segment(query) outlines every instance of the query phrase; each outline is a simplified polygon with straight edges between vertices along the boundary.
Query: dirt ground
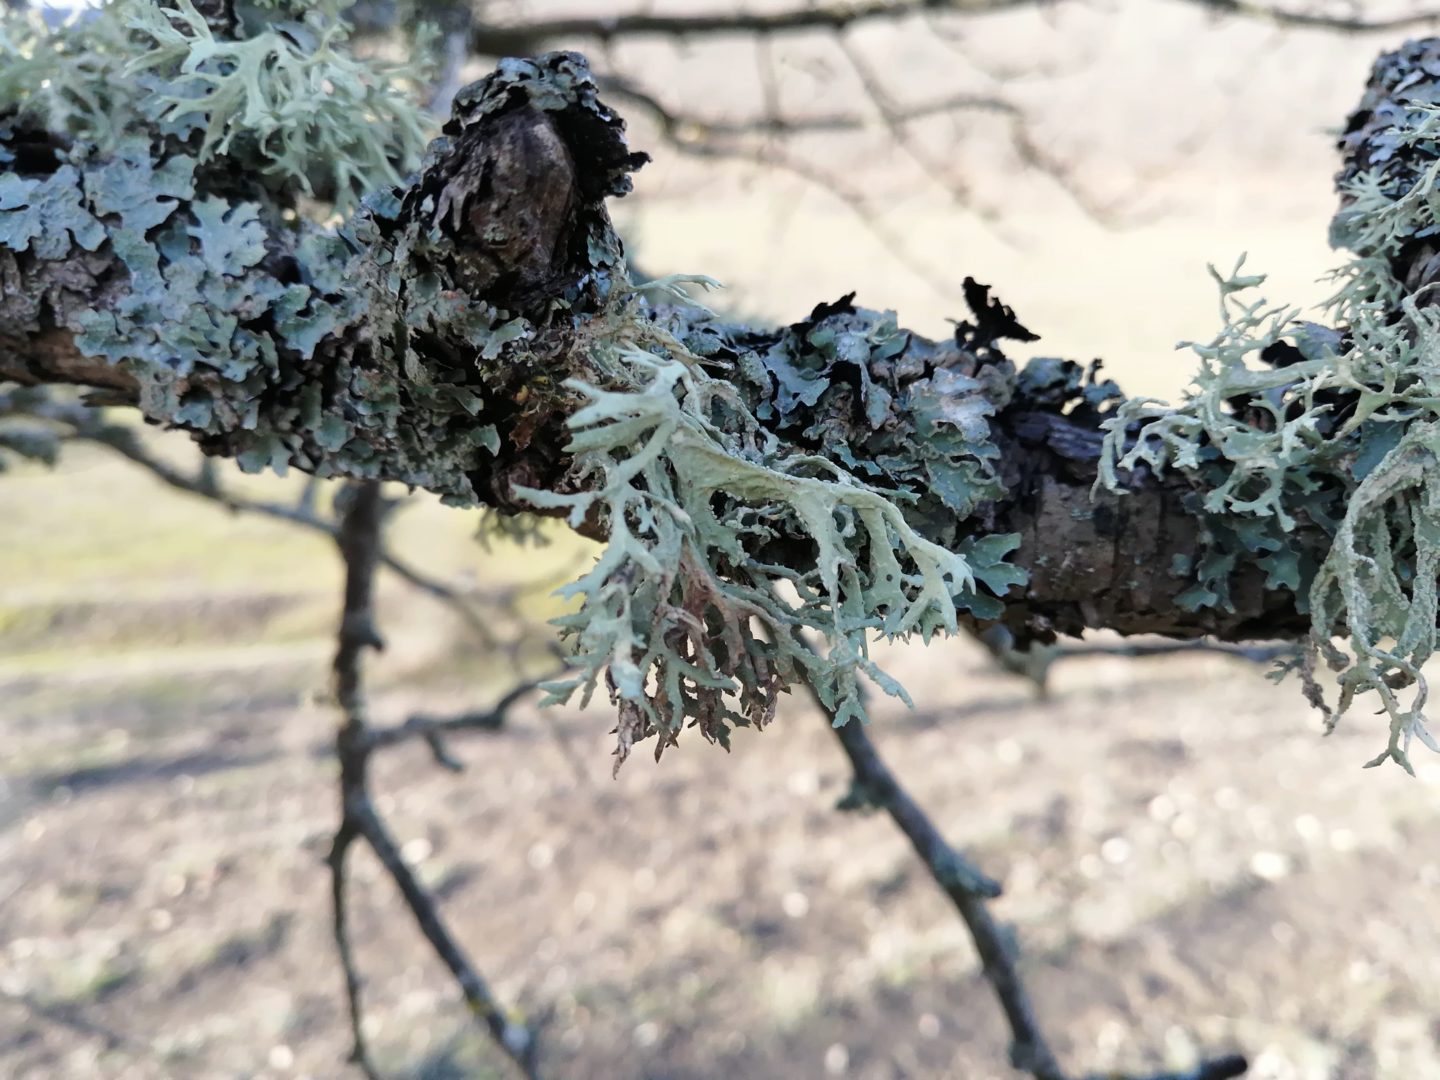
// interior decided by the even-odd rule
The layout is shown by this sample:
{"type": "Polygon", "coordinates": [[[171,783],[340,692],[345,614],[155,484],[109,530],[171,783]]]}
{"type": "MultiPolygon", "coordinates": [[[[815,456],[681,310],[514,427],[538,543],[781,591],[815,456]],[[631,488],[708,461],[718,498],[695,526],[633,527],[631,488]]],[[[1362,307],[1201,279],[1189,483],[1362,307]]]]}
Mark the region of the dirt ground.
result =
{"type": "MultiPolygon", "coordinates": [[[[16,1078],[345,1078],[348,1041],[323,860],[336,813],[326,681],[338,595],[338,564],[326,541],[199,504],[93,449],[76,448],[55,471],[26,468],[0,477],[0,1076],[16,1078]]],[[[964,642],[879,651],[918,702],[877,708],[875,741],[947,835],[1007,887],[995,910],[1016,929],[1040,1011],[1064,1058],[1076,1071],[1187,1065],[1199,1051],[1246,1051],[1256,1080],[1420,1080],[1440,1076],[1439,759],[1419,758],[1420,777],[1359,768],[1383,743],[1379,721],[1357,714],[1326,739],[1293,682],[1272,685],[1254,665],[1214,656],[1076,660],[1056,666],[1048,700],[964,642]]],[[[837,746],[816,715],[797,700],[765,734],[741,734],[730,754],[692,740],[657,765],[640,753],[611,780],[607,711],[520,709],[505,730],[455,744],[467,771],[443,773],[418,745],[387,751],[377,772],[383,810],[495,992],[544,1027],[546,1075],[583,1079],[1006,1078],[1004,1032],[961,925],[886,819],[836,812],[848,776],[837,746]]],[[[987,19],[971,40],[998,63],[1035,52],[1050,74],[1007,84],[1036,108],[1041,134],[1079,163],[1092,191],[1143,210],[1125,229],[1099,227],[1043,181],[963,160],[1013,212],[997,226],[881,169],[902,190],[891,219],[948,278],[922,283],[829,196],[744,170],[697,169],[662,153],[623,218],[651,268],[713,272],[736,286],[726,301],[765,317],[787,317],[858,286],[862,303],[898,307],[906,324],[941,334],[965,273],[993,282],[1054,354],[1106,357],[1127,389],[1175,394],[1192,363],[1170,346],[1214,329],[1213,292],[1203,267],[1248,250],[1285,296],[1319,298],[1332,161],[1321,128],[1339,122],[1380,44],[1211,23],[1146,2],[987,19]]],[[[375,863],[357,859],[355,905],[371,1040],[387,1076],[435,1079],[507,1076],[375,863]]],[[[392,647],[372,668],[378,720],[485,705],[514,676],[439,605],[387,579],[380,612],[392,647]]],[[[395,525],[394,547],[438,574],[491,587],[539,581],[587,556],[579,543],[485,556],[471,539],[475,518],[419,500],[395,525]]],[[[883,30],[861,40],[875,57],[912,62],[916,94],[978,80],[948,53],[883,30]]],[[[663,78],[737,81],[722,55],[696,47],[635,55],[663,78]]],[[[294,493],[294,482],[264,477],[251,490],[294,493]]],[[[156,445],[188,461],[183,438],[156,445]]],[[[554,613],[537,591],[530,615],[554,613]]]]}
{"type": "MultiPolygon", "coordinates": [[[[5,786],[0,838],[0,1071],[6,1077],[345,1077],[346,1028],[327,919],[326,847],[335,811],[328,743],[335,717],[323,696],[334,609],[335,562],[323,542],[188,502],[95,451],[76,451],[55,475],[29,471],[5,479],[0,546],[9,574],[0,601],[5,786]]],[[[970,642],[885,652],[920,706],[881,705],[875,739],[948,835],[1007,885],[996,910],[1017,929],[1041,1011],[1069,1061],[1089,1069],[1187,1062],[1198,1048],[1247,1050],[1261,1079],[1440,1077],[1440,931],[1431,917],[1440,864],[1433,838],[1440,801],[1440,764],[1423,759],[1420,778],[1359,769],[1382,735],[1361,716],[1325,740],[1293,684],[1271,685],[1252,665],[1216,656],[1070,660],[1055,667],[1050,700],[994,668],[970,642]]],[[[821,720],[797,700],[765,734],[741,734],[731,754],[691,741],[656,765],[641,754],[610,780],[606,712],[520,710],[508,729],[458,744],[467,772],[442,774],[419,746],[393,749],[382,760],[377,785],[408,857],[443,898],[445,913],[501,996],[545,1024],[549,1074],[564,1077],[1003,1077],[1004,1035],[960,924],[887,821],[832,810],[846,783],[845,763],[821,720]]],[[[505,1076],[376,866],[363,856],[356,866],[357,921],[373,1042],[390,1076],[505,1076]]],[[[394,648],[375,667],[377,719],[485,704],[504,680],[442,607],[390,582],[381,609],[394,648]]],[[[453,512],[424,504],[401,517],[396,544],[438,567],[463,557],[494,581],[532,579],[537,558],[478,561],[453,512]]]]}

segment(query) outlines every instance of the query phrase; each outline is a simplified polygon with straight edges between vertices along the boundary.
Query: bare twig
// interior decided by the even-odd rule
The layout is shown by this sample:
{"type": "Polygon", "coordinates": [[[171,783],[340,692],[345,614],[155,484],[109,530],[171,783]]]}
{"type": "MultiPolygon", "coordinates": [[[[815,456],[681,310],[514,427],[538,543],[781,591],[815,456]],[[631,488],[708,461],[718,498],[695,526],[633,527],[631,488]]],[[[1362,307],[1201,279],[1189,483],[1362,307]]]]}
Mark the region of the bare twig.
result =
{"type": "Polygon", "coordinates": [[[1265,664],[1294,654],[1297,648],[1296,644],[1246,645],[1218,642],[1207,639],[1182,641],[1128,642],[1104,643],[1092,642],[1065,646],[1059,649],[1053,661],[1096,656],[1114,656],[1136,658],[1191,653],[1207,653],[1231,657],[1257,664],[1265,664]]]}
{"type": "MultiPolygon", "coordinates": [[[[532,20],[523,24],[504,25],[479,22],[470,27],[470,50],[485,56],[526,55],[541,51],[548,45],[583,40],[606,42],[647,37],[683,39],[837,31],[868,22],[893,21],[917,15],[930,19],[941,17],[965,18],[1051,5],[1055,0],[864,0],[852,3],[825,3],[764,12],[725,10],[685,13],[636,12],[622,15],[576,16],[532,20]]],[[[1333,15],[1302,7],[1276,6],[1251,0],[1175,0],[1220,16],[1246,18],[1290,28],[1310,29],[1347,34],[1406,31],[1440,22],[1440,9],[1432,8],[1393,16],[1333,15]]]]}
{"type": "Polygon", "coordinates": [[[422,714],[411,716],[402,724],[386,728],[370,728],[366,737],[369,750],[376,750],[418,737],[429,743],[438,763],[453,771],[461,771],[463,766],[444,748],[444,736],[471,731],[493,731],[502,727],[511,708],[543,684],[564,673],[562,669],[539,678],[521,682],[506,693],[489,710],[473,710],[449,717],[438,717],[422,714]]]}
{"type": "MultiPolygon", "coordinates": [[[[1010,1058],[1015,1067],[1031,1073],[1037,1080],[1066,1080],[1064,1075],[1041,1030],[1027,990],[1021,978],[1004,931],[990,913],[985,901],[1000,895],[1001,886],[963,858],[946,841],[884,763],[861,723],[854,721],[832,728],[854,771],[855,785],[874,806],[885,810],[907,838],[928,872],[950,899],[970,933],[982,961],[983,970],[996,995],[1012,1032],[1010,1058]]],[[[830,718],[830,713],[812,687],[806,684],[818,707],[830,718]]]]}
{"type": "Polygon", "coordinates": [[[692,141],[677,141],[672,144],[684,153],[701,158],[743,161],[757,166],[786,172],[826,192],[841,202],[872,235],[891,256],[940,297],[950,301],[957,300],[958,287],[953,283],[953,274],[943,267],[929,264],[915,256],[909,249],[905,239],[862,195],[839,180],[814,167],[808,160],[786,154],[781,146],[768,149],[737,145],[724,145],[716,141],[703,139],[692,141]]]}
{"type": "MultiPolygon", "coordinates": [[[[862,130],[872,122],[864,116],[848,112],[821,113],[793,116],[767,110],[761,117],[745,120],[703,116],[681,111],[665,104],[656,95],[628,77],[609,73],[598,78],[602,90],[612,98],[639,107],[651,118],[667,141],[684,150],[688,144],[711,143],[720,139],[741,139],[862,130]]],[[[965,110],[1005,113],[1013,112],[1014,106],[993,96],[962,93],[911,106],[892,105],[894,119],[906,123],[965,110]]]]}
{"type": "Polygon", "coordinates": [[[1206,653],[1230,657],[1254,664],[1268,664],[1294,654],[1297,647],[1292,643],[1260,644],[1231,644],[1204,638],[1189,640],[1153,640],[1081,643],[1060,645],[1037,645],[1023,650],[1015,648],[1013,636],[1006,627],[997,624],[975,634],[976,639],[987,648],[995,662],[1007,671],[1024,677],[1036,685],[1043,697],[1046,693],[1049,675],[1055,664],[1064,660],[1106,656],[1142,658],[1183,654],[1206,653]]]}
{"type": "Polygon", "coordinates": [[[1093,1074],[1086,1080],[1232,1080],[1245,1074],[1248,1069],[1248,1061],[1239,1055],[1227,1055],[1218,1058],[1200,1062],[1190,1069],[1164,1072],[1127,1077],[1111,1073],[1093,1074]]]}
{"type": "MultiPolygon", "coordinates": [[[[905,835],[930,875],[950,899],[967,928],[981,958],[983,971],[1002,1009],[1011,1032],[1010,1064],[1038,1080],[1069,1080],[1042,1031],[1030,995],[1018,968],[1014,938],[992,915],[986,901],[1000,895],[1001,886],[953,849],[885,764],[861,723],[854,720],[832,728],[853,769],[852,793],[842,804],[858,808],[866,805],[885,810],[905,835]]],[[[1202,1063],[1188,1072],[1157,1074],[1131,1080],[1226,1080],[1243,1075],[1248,1066],[1244,1058],[1232,1055],[1202,1063]]],[[[811,684],[806,683],[813,700],[829,721],[833,716],[811,684]]],[[[1106,1080],[1126,1080],[1116,1075],[1106,1080]]]]}
{"type": "Polygon", "coordinates": [[[327,861],[331,871],[332,929],[345,981],[347,1007],[352,1043],[349,1059],[368,1080],[381,1080],[369,1053],[363,1023],[362,981],[352,948],[346,878],[346,862],[350,847],[359,834],[354,821],[349,814],[342,814],[341,823],[333,838],[327,861]]]}
{"type": "Polygon", "coordinates": [[[363,1028],[362,983],[351,945],[345,871],[348,852],[354,841],[362,836],[361,813],[368,804],[368,753],[364,741],[367,706],[364,693],[363,658],[365,649],[384,647],[373,622],[374,571],[377,564],[384,505],[379,482],[367,482],[349,489],[351,497],[335,537],[346,565],[344,601],[334,668],[337,700],[344,716],[335,741],[340,766],[341,816],[329,854],[333,911],[332,927],[344,973],[352,1035],[351,1061],[371,1080],[380,1077],[369,1054],[363,1028]]]}
{"type": "MultiPolygon", "coordinates": [[[[0,392],[0,417],[27,417],[69,427],[67,437],[108,447],[176,489],[214,501],[235,513],[253,513],[282,520],[339,540],[337,525],[320,516],[315,503],[320,481],[309,476],[295,505],[244,498],[222,488],[211,458],[204,458],[194,477],[180,471],[150,453],[131,427],[106,422],[97,408],[36,397],[32,391],[20,392],[0,392]]],[[[479,613],[460,592],[412,567],[390,552],[382,541],[377,556],[379,563],[416,588],[449,605],[486,647],[513,654],[530,639],[525,635],[502,643],[479,613]]],[[[502,726],[506,710],[516,701],[556,674],[519,684],[496,706],[486,711],[472,711],[447,719],[412,717],[413,732],[427,740],[438,763],[457,772],[461,763],[445,748],[442,735],[467,730],[495,730],[502,726]]],[[[556,719],[546,714],[541,718],[577,783],[585,783],[590,777],[556,719]]],[[[539,590],[549,591],[558,584],[556,575],[550,574],[509,588],[499,594],[504,606],[512,612],[523,597],[539,590]]],[[[395,734],[411,730],[409,726],[382,732],[380,746],[395,741],[395,734]]],[[[564,656],[552,645],[552,654],[564,664],[564,656]]]]}
{"type": "Polygon", "coordinates": [[[1399,15],[1368,18],[1357,15],[1329,15],[1300,8],[1284,8],[1243,0],[1181,0],[1181,2],[1210,11],[1218,15],[1243,17],[1272,23],[1283,27],[1312,29],[1342,33],[1403,32],[1440,22],[1440,9],[1433,8],[1399,15]]]}
{"type": "MultiPolygon", "coordinates": [[[[927,177],[950,196],[956,204],[967,208],[971,206],[971,193],[967,185],[955,178],[913,138],[907,117],[898,109],[878,76],[849,39],[842,34],[836,34],[837,45],[856,75],[864,91],[892,139],[927,177]]],[[[1014,106],[998,99],[990,99],[991,108],[1012,114],[1015,110],[1014,106]]]]}
{"type": "Polygon", "coordinates": [[[898,19],[926,11],[942,11],[962,15],[980,15],[1031,6],[1051,0],[864,0],[852,3],[834,3],[768,12],[726,11],[680,14],[637,12],[623,15],[562,17],[506,26],[480,23],[471,28],[471,50],[489,57],[533,53],[542,43],[580,39],[607,41],[645,37],[691,38],[709,36],[763,35],[843,29],[862,22],[898,19]]]}
{"type": "Polygon", "coordinates": [[[353,1042],[352,1060],[370,1077],[377,1076],[365,1043],[362,1020],[361,982],[350,945],[345,875],[346,853],[355,839],[365,840],[400,890],[423,935],[454,976],[473,1014],[484,1023],[497,1044],[528,1079],[537,1077],[537,1044],[532,1030],[509,1016],[444,924],[434,900],[406,865],[394,840],[373,805],[368,786],[368,766],[373,744],[364,685],[364,652],[383,645],[374,623],[374,572],[380,561],[382,523],[388,508],[378,482],[368,481],[346,486],[336,538],[346,565],[345,600],[334,667],[337,699],[344,716],[337,735],[342,811],[329,858],[332,874],[333,928],[345,975],[353,1042]]]}
{"type": "MultiPolygon", "coordinates": [[[[234,513],[250,513],[284,521],[338,540],[336,524],[320,516],[315,506],[319,483],[314,477],[308,478],[299,500],[293,505],[241,496],[221,486],[211,459],[205,458],[194,476],[180,471],[149,452],[132,427],[107,422],[99,409],[81,404],[44,400],[12,405],[14,394],[0,394],[0,413],[29,417],[69,427],[68,438],[86,441],[109,448],[144,469],[174,489],[214,501],[234,513]]],[[[483,644],[496,650],[504,647],[486,621],[457,589],[415,568],[382,546],[378,555],[379,563],[415,588],[448,606],[483,644]]]]}

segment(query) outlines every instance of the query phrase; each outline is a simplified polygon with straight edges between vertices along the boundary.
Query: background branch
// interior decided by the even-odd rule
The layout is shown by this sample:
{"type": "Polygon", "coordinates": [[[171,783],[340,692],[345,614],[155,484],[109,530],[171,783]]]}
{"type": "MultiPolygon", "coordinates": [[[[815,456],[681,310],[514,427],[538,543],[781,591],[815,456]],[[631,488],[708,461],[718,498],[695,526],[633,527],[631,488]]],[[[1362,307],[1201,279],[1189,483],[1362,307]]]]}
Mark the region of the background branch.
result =
{"type": "MultiPolygon", "coordinates": [[[[1001,886],[954,849],[884,762],[862,723],[854,720],[839,726],[811,682],[805,683],[807,691],[829,725],[851,765],[853,776],[850,793],[841,801],[840,808],[850,810],[883,809],[908,840],[925,869],[949,899],[968,930],[981,959],[983,972],[1002,1010],[1011,1033],[1011,1065],[1039,1080],[1070,1080],[1045,1036],[1018,964],[1018,946],[1013,935],[995,919],[986,902],[1001,895],[1001,886]]],[[[1130,1077],[1111,1075],[1107,1080],[1226,1080],[1243,1075],[1249,1066],[1243,1057],[1230,1055],[1201,1063],[1191,1070],[1130,1077]]]]}
{"type": "MultiPolygon", "coordinates": [[[[737,35],[760,36],[844,30],[865,23],[899,20],[915,15],[962,18],[996,14],[1022,9],[1054,6],[1057,0],[871,0],[847,5],[823,3],[768,12],[722,11],[675,13],[643,11],[611,16],[570,16],[537,19],[512,25],[475,22],[470,29],[470,50],[485,56],[527,55],[555,45],[589,41],[609,42],[649,37],[685,39],[737,35]]],[[[1348,34],[1411,31],[1440,22],[1440,9],[1427,9],[1389,16],[1339,15],[1311,9],[1238,0],[1175,0],[1220,16],[1258,20],[1280,26],[1348,34]]]]}
{"type": "Polygon", "coordinates": [[[348,849],[360,838],[368,844],[399,889],[420,930],[455,979],[472,1013],[482,1022],[498,1046],[527,1078],[538,1077],[536,1035],[503,1007],[445,925],[435,901],[410,870],[370,796],[368,765],[373,748],[364,681],[364,653],[384,646],[374,623],[374,572],[379,562],[383,522],[388,509],[378,482],[366,481],[347,487],[337,541],[346,566],[345,599],[334,666],[337,701],[344,716],[335,741],[340,767],[341,819],[334,835],[329,859],[332,875],[333,931],[344,969],[353,1040],[353,1059],[369,1077],[377,1076],[365,1042],[362,1022],[361,983],[350,942],[345,874],[348,849]]]}

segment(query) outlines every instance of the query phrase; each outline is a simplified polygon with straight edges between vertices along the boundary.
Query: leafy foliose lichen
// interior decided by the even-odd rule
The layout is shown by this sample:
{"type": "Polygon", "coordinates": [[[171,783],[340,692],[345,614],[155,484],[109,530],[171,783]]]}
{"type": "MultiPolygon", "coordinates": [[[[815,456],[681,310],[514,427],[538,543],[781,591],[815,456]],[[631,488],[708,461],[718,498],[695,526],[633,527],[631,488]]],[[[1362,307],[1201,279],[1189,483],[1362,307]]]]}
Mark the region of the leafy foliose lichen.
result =
{"type": "MultiPolygon", "coordinates": [[[[577,675],[552,686],[552,698],[562,701],[581,688],[587,700],[603,677],[619,709],[619,758],[642,738],[658,734],[657,755],[691,722],[709,738],[726,744],[732,726],[761,726],[773,716],[777,694],[803,679],[814,687],[838,726],[865,715],[857,677],[866,675],[891,694],[906,694],[868,658],[868,637],[955,632],[958,612],[1004,593],[1021,575],[1004,561],[1016,540],[1008,536],[977,537],[951,548],[927,539],[901,508],[915,498],[838,455],[780,439],[766,423],[808,396],[815,405],[829,387],[823,354],[809,362],[792,350],[784,359],[756,349],[742,359],[774,374],[777,391],[754,410],[732,381],[712,376],[704,359],[665,328],[666,319],[640,295],[677,291],[682,279],[661,279],[622,297],[594,338],[594,379],[571,384],[587,401],[571,418],[574,493],[527,489],[520,493],[538,508],[567,511],[573,524],[597,522],[606,532],[607,548],[592,570],[563,592],[583,599],[580,611],[559,621],[575,642],[577,675]],[[821,633],[830,644],[824,652],[807,633],[821,633]]],[[[881,363],[900,354],[883,330],[861,334],[851,360],[870,377],[876,351],[881,363]]],[[[963,430],[973,458],[988,457],[988,427],[965,427],[963,412],[938,426],[963,430]]],[[[825,331],[823,314],[802,337],[822,350],[845,331],[845,320],[825,331]]],[[[861,414],[881,427],[882,411],[861,401],[861,414]]],[[[697,334],[709,352],[720,330],[697,334]]],[[[684,325],[704,324],[692,309],[684,325]]]]}
{"type": "Polygon", "coordinates": [[[48,126],[108,153],[141,128],[185,142],[200,164],[228,157],[253,164],[257,176],[282,189],[290,185],[346,209],[379,184],[395,183],[417,163],[425,141],[425,117],[413,97],[419,74],[416,67],[355,58],[345,47],[349,28],[340,13],[349,3],[333,0],[312,4],[263,3],[234,37],[218,38],[190,0],[114,0],[96,12],[57,28],[47,27],[37,13],[0,15],[0,109],[16,106],[37,113],[48,126]]]}
{"type": "Polygon", "coordinates": [[[1417,73],[1432,70],[1440,51],[1434,42],[1415,43],[1380,61],[1368,99],[1343,141],[1349,162],[1339,181],[1343,204],[1332,225],[1332,240],[1351,254],[1335,275],[1340,287],[1328,305],[1339,331],[1297,320],[1297,312],[1245,299],[1263,277],[1219,274],[1224,328],[1211,342],[1193,346],[1203,362],[1193,390],[1179,409],[1140,400],[1127,402],[1108,426],[1102,482],[1120,490],[1122,472],[1142,467],[1185,473],[1205,495],[1196,508],[1212,536],[1189,597],[1193,603],[1225,605],[1227,576],[1238,558],[1264,560],[1272,587],[1291,588],[1312,619],[1306,675],[1307,693],[1334,724],[1360,694],[1375,693],[1391,725],[1387,746],[1369,765],[1391,760],[1412,771],[1408,752],[1414,738],[1436,749],[1425,712],[1428,688],[1420,667],[1436,652],[1436,579],[1440,569],[1440,308],[1436,308],[1438,261],[1430,257],[1440,226],[1440,83],[1417,73]],[[1340,698],[1332,708],[1309,673],[1321,657],[1339,674],[1340,698]],[[1289,537],[1297,529],[1318,530],[1326,556],[1317,564],[1301,557],[1289,537]]]}
{"type": "MultiPolygon", "coordinates": [[[[263,4],[234,40],[217,38],[188,0],[165,3],[119,0],[91,16],[51,31],[27,16],[7,16],[0,49],[0,257],[31,267],[30,288],[0,304],[9,331],[34,334],[53,322],[73,332],[80,352],[128,369],[138,385],[139,404],[148,416],[207,437],[249,470],[298,466],[322,475],[377,476],[386,462],[394,476],[459,499],[474,500],[467,472],[496,447],[494,426],[473,421],[481,402],[474,390],[415,370],[404,342],[364,341],[356,325],[396,289],[356,240],[324,231],[296,211],[296,196],[312,186],[340,203],[416,163],[421,112],[403,96],[394,67],[348,56],[337,4],[263,4]],[[97,252],[93,267],[125,282],[97,304],[85,289],[67,298],[70,284],[87,280],[64,265],[85,252],[97,252]],[[415,407],[402,409],[401,386],[415,407]]],[[[440,323],[471,338],[479,355],[494,357],[525,329],[505,312],[464,300],[440,274],[417,274],[405,282],[404,318],[421,334],[440,323]]],[[[350,228],[383,231],[395,215],[393,188],[383,184],[350,228]]]]}

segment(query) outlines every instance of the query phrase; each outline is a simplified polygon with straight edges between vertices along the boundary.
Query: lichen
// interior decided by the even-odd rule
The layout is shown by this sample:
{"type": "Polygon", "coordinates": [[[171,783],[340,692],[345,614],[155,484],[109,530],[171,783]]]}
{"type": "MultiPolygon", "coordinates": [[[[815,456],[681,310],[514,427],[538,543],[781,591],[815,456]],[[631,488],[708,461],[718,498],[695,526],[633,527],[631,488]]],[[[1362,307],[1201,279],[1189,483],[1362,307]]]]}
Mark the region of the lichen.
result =
{"type": "Polygon", "coordinates": [[[1193,346],[1202,361],[1194,389],[1178,409],[1132,399],[1109,424],[1101,482],[1122,491],[1124,475],[1141,469],[1178,473],[1193,479],[1210,536],[1188,602],[1225,606],[1227,581],[1238,560],[1263,560],[1272,586],[1290,588],[1311,618],[1306,694],[1324,709],[1331,728],[1361,694],[1374,693],[1391,725],[1386,749],[1367,764],[1392,760],[1413,773],[1408,751],[1414,738],[1436,749],[1424,712],[1429,688],[1420,668],[1436,651],[1436,581],[1440,558],[1440,312],[1435,307],[1435,266],[1416,249],[1440,232],[1440,83],[1406,73],[1432,70],[1437,44],[1413,43],[1382,60],[1372,80],[1371,97],[1346,140],[1350,163],[1339,181],[1343,204],[1332,225],[1332,240],[1349,255],[1334,275],[1340,287],[1326,306],[1338,331],[1298,320],[1298,312],[1249,299],[1264,277],[1219,273],[1223,330],[1210,342],[1193,346]],[[1339,675],[1340,694],[1332,707],[1308,673],[1321,658],[1339,675]],[[1325,539],[1323,560],[1305,559],[1290,537],[1296,529],[1318,530],[1325,539]]]}
{"type": "Polygon", "coordinates": [[[403,317],[419,332],[454,323],[492,360],[524,333],[522,324],[483,304],[466,302],[439,274],[416,274],[399,289],[395,279],[408,254],[388,245],[419,245],[417,229],[396,226],[398,170],[418,164],[421,113],[404,95],[399,68],[347,54],[338,3],[275,5],[247,37],[220,41],[188,0],[165,4],[118,0],[89,18],[48,32],[28,16],[7,16],[0,57],[0,163],[17,163],[0,174],[0,249],[35,266],[36,296],[7,297],[10,332],[35,333],[48,318],[73,331],[80,352],[128,369],[139,383],[138,404],[147,416],[206,437],[248,471],[296,466],[320,475],[391,476],[470,503],[475,495],[466,474],[498,446],[494,425],[468,422],[480,411],[476,392],[417,370],[413,350],[371,347],[360,326],[404,295],[403,317]],[[124,269],[127,287],[99,306],[52,301],[72,283],[64,267],[79,251],[102,253],[124,269]],[[341,235],[296,214],[297,196],[325,188],[338,208],[363,191],[373,196],[341,235]],[[401,385],[410,403],[432,408],[402,408],[401,385]]]}
{"type": "Polygon", "coordinates": [[[282,195],[290,185],[346,210],[377,185],[396,183],[416,165],[425,143],[427,121],[413,94],[422,74],[415,64],[392,64],[354,57],[344,45],[349,34],[341,0],[307,4],[268,3],[254,18],[255,25],[233,39],[218,39],[190,0],[113,0],[97,12],[52,29],[36,14],[8,13],[0,17],[0,105],[34,112],[52,131],[63,132],[104,152],[113,151],[142,128],[185,143],[199,165],[227,158],[246,160],[282,195]]]}
{"type": "MultiPolygon", "coordinates": [[[[519,490],[538,509],[567,511],[572,525],[598,520],[606,535],[607,549],[591,570],[562,593],[582,598],[580,610],[557,621],[576,644],[576,675],[551,685],[552,701],[593,694],[602,677],[620,710],[618,760],[640,739],[658,734],[657,755],[689,724],[724,745],[733,726],[763,726],[773,715],[778,694],[801,680],[813,686],[838,726],[865,717],[859,675],[908,701],[903,689],[868,658],[868,638],[956,632],[958,611],[990,605],[1022,576],[1004,561],[1015,537],[975,537],[950,549],[925,537],[901,507],[915,499],[893,477],[921,475],[936,461],[963,456],[983,465],[992,449],[983,410],[967,411],[955,388],[967,378],[945,367],[922,380],[932,406],[917,419],[932,447],[892,463],[892,475],[864,467],[851,449],[825,443],[811,450],[779,437],[761,419],[777,420],[805,401],[813,408],[833,387],[831,365],[842,354],[859,373],[862,424],[876,433],[886,424],[892,392],[870,378],[905,351],[906,343],[885,318],[862,332],[848,302],[776,341],[768,350],[751,349],[737,358],[774,377],[773,390],[754,409],[734,383],[709,372],[704,359],[665,328],[674,306],[647,303],[657,291],[676,299],[681,278],[633,287],[593,331],[592,380],[570,383],[587,401],[571,418],[574,492],[519,490]],[[806,635],[813,630],[830,643],[824,652],[806,635]]],[[[681,295],[686,327],[706,322],[681,295]]],[[[724,331],[713,325],[699,335],[712,350],[724,331]]]]}
{"type": "MultiPolygon", "coordinates": [[[[557,133],[600,158],[575,176],[579,198],[595,205],[626,188],[639,160],[616,135],[620,122],[597,101],[595,83],[577,56],[506,61],[492,77],[456,95],[455,116],[425,153],[420,180],[405,187],[380,184],[336,234],[282,214],[320,157],[353,164],[365,158],[342,141],[355,119],[317,115],[322,131],[285,125],[316,65],[340,63],[326,51],[339,34],[312,39],[283,23],[238,42],[218,42],[187,0],[172,8],[122,5],[89,31],[124,89],[88,97],[73,90],[54,91],[47,121],[64,116],[75,143],[44,180],[12,178],[0,189],[0,242],[29,258],[58,263],[77,245],[110,251],[128,274],[128,288],[113,302],[68,316],[78,344],[89,355],[129,368],[146,415],[188,429],[235,457],[245,470],[298,466],[319,475],[387,476],[471,506],[485,461],[530,439],[546,414],[571,417],[573,469],[546,490],[517,482],[506,496],[607,534],[602,559],[567,592],[583,601],[561,624],[577,649],[577,676],[552,690],[590,694],[603,680],[619,702],[621,756],[639,739],[657,734],[660,750],[693,723],[705,736],[724,743],[734,725],[763,725],[781,694],[802,679],[814,686],[838,723],[865,716],[859,679],[905,693],[868,658],[869,639],[955,631],[961,613],[993,618],[1003,594],[1023,578],[1008,559],[1017,537],[964,531],[956,524],[1000,491],[990,424],[1015,375],[993,337],[1024,330],[980,286],[975,296],[979,326],[942,345],[920,341],[897,327],[893,314],[859,310],[846,298],[777,333],[731,324],[698,307],[675,279],[630,285],[618,240],[602,211],[537,246],[524,234],[527,219],[507,221],[506,183],[534,186],[533,156],[550,154],[557,133]],[[583,272],[557,287],[546,246],[577,254],[583,272]],[[475,143],[477,132],[514,163],[475,143]]],[[[0,151],[18,156],[20,128],[0,129],[0,151]]],[[[13,76],[10,106],[40,107],[13,76]]],[[[564,169],[570,150],[539,162],[564,169]]],[[[568,205],[563,176],[554,181],[554,197],[568,205]]]]}

